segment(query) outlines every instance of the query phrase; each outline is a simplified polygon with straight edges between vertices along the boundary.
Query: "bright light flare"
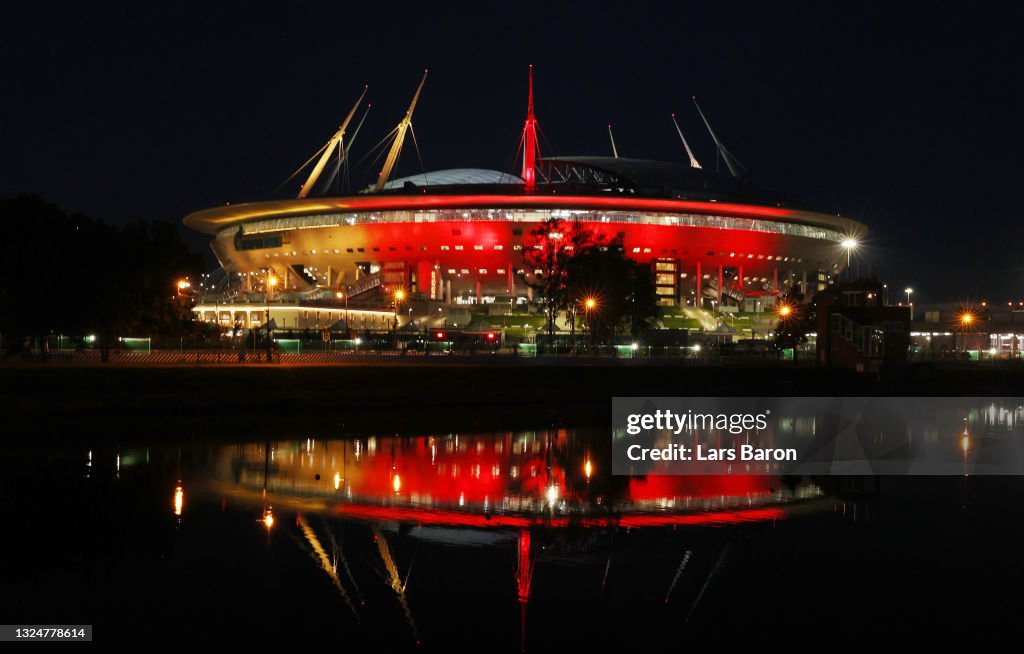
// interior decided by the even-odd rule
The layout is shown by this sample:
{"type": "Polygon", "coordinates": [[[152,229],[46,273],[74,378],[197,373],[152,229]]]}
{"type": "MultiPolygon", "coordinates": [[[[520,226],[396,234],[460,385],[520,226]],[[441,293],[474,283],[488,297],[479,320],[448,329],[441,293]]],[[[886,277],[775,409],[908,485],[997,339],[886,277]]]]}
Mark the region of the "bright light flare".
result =
{"type": "Polygon", "coordinates": [[[272,512],[272,508],[268,507],[265,512],[262,522],[268,530],[272,528],[274,524],[275,520],[272,512]]]}
{"type": "Polygon", "coordinates": [[[591,460],[589,458],[585,461],[584,468],[584,472],[587,479],[589,480],[592,476],[593,468],[591,460]]]}
{"type": "Polygon", "coordinates": [[[546,497],[547,501],[550,506],[554,507],[558,500],[559,494],[557,485],[552,485],[547,488],[546,493],[546,497]]]}
{"type": "Polygon", "coordinates": [[[191,287],[191,283],[187,280],[182,279],[177,282],[177,287],[179,290],[183,290],[187,289],[191,287]]]}
{"type": "Polygon", "coordinates": [[[270,276],[267,280],[267,284],[271,287],[275,287],[277,285],[278,281],[276,277],[274,276],[270,276]]]}
{"type": "Polygon", "coordinates": [[[793,312],[793,306],[786,304],[782,304],[777,311],[778,315],[782,318],[786,318],[790,316],[793,312]]]}
{"type": "Polygon", "coordinates": [[[590,297],[585,299],[584,304],[585,308],[589,311],[589,310],[593,310],[597,306],[597,302],[595,298],[590,297]]]}
{"type": "Polygon", "coordinates": [[[965,326],[969,326],[973,323],[975,319],[972,313],[966,312],[961,315],[960,320],[961,324],[965,326]]]}
{"type": "Polygon", "coordinates": [[[855,239],[851,238],[847,238],[841,242],[841,246],[846,249],[850,250],[854,249],[859,246],[859,242],[855,239]]]}

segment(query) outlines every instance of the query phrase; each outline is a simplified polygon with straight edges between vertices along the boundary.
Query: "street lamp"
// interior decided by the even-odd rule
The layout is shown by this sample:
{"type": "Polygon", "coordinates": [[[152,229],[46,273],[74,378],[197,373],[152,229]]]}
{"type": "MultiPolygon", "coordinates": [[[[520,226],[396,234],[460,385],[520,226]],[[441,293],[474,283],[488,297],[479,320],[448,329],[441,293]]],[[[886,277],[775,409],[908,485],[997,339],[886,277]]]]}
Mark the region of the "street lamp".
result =
{"type": "Polygon", "coordinates": [[[848,280],[852,279],[852,273],[850,265],[851,263],[851,252],[858,247],[858,240],[851,238],[846,238],[841,242],[841,246],[846,250],[847,256],[847,264],[848,280]]]}
{"type": "Polygon", "coordinates": [[[905,290],[907,297],[907,302],[910,309],[910,318],[913,322],[913,305],[911,302],[911,296],[913,289],[908,286],[905,290]]]}
{"type": "Polygon", "coordinates": [[[961,350],[966,353],[966,331],[974,322],[975,318],[970,311],[966,311],[960,315],[961,337],[961,350]]]}
{"type": "Polygon", "coordinates": [[[583,303],[585,311],[585,315],[587,324],[587,335],[593,340],[593,330],[591,322],[591,315],[598,305],[596,298],[592,297],[587,297],[583,303]]]}
{"type": "Polygon", "coordinates": [[[394,330],[395,346],[397,349],[398,343],[397,337],[398,321],[398,316],[399,306],[405,296],[405,293],[403,289],[397,289],[394,293],[394,330]]]}
{"type": "Polygon", "coordinates": [[[270,275],[267,280],[266,307],[266,318],[267,342],[267,358],[268,364],[272,359],[272,345],[270,319],[270,310],[271,292],[277,284],[277,279],[275,275],[270,275]]]}
{"type": "Polygon", "coordinates": [[[185,291],[191,287],[191,283],[186,279],[183,279],[178,281],[176,285],[177,289],[177,294],[180,298],[185,291]]]}

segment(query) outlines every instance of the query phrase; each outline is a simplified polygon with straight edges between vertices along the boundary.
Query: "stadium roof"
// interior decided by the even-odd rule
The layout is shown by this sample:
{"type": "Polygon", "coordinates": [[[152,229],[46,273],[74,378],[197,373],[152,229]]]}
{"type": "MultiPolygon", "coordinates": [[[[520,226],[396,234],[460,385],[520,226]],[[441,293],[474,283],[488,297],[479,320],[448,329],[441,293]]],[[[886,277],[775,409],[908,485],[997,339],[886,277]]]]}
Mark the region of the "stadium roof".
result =
{"type": "Polygon", "coordinates": [[[467,168],[456,168],[423,173],[391,180],[383,186],[384,190],[394,190],[403,189],[408,183],[420,187],[461,185],[496,184],[523,184],[524,182],[519,176],[509,173],[489,169],[467,168]]]}

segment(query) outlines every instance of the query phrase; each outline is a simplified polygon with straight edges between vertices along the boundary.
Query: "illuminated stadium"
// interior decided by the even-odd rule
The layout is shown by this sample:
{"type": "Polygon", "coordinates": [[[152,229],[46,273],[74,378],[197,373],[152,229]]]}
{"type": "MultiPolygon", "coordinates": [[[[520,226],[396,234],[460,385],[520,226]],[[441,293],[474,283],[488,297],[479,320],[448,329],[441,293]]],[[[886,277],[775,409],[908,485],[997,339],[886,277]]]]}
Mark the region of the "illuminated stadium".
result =
{"type": "MultiPolygon", "coordinates": [[[[660,303],[666,308],[759,312],[771,308],[777,295],[793,286],[813,292],[835,278],[848,261],[847,244],[866,233],[864,226],[848,219],[799,209],[752,187],[745,169],[720,141],[694,102],[729,173],[717,174],[702,167],[675,123],[689,162],[675,163],[605,156],[541,157],[534,112],[531,69],[527,115],[520,144],[522,167],[517,173],[467,168],[429,172],[390,180],[426,78],[425,74],[401,123],[390,133],[390,148],[375,185],[350,196],[318,195],[315,191],[332,188],[331,179],[347,159],[346,132],[364,97],[357,102],[330,141],[306,163],[314,164],[298,198],[228,205],[195,212],[184,219],[188,227],[213,236],[212,249],[233,283],[220,313],[205,305],[197,309],[202,317],[249,327],[260,323],[261,311],[245,311],[246,305],[263,302],[327,311],[332,303],[362,310],[352,322],[385,327],[398,290],[418,312],[445,312],[460,305],[531,306],[535,300],[528,285],[537,272],[525,266],[524,249],[536,247],[531,231],[552,218],[574,222],[609,238],[622,235],[626,255],[653,268],[660,303]]],[[[325,325],[342,315],[317,312],[316,325],[325,325]]],[[[295,314],[295,327],[314,327],[308,314],[295,314]]]]}

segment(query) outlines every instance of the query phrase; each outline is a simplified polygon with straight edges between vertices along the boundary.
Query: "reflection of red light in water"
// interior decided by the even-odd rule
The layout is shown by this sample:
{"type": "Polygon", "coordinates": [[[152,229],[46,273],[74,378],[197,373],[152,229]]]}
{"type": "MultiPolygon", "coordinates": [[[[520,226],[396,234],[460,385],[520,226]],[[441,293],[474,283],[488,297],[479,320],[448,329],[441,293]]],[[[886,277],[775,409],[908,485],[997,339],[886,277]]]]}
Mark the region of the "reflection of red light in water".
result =
{"type": "Polygon", "coordinates": [[[750,494],[766,494],[771,492],[778,482],[777,478],[769,476],[741,475],[676,476],[662,475],[653,475],[647,477],[630,479],[628,495],[632,501],[654,500],[663,498],[735,496],[744,496],[750,494]]]}
{"type": "Polygon", "coordinates": [[[345,476],[353,494],[360,496],[392,496],[400,491],[403,496],[417,496],[441,504],[478,504],[488,498],[491,502],[512,492],[523,494],[543,494],[546,488],[553,483],[565,487],[565,470],[553,465],[549,475],[543,457],[543,445],[538,453],[529,452],[521,455],[512,442],[489,438],[481,439],[467,438],[462,450],[448,451],[448,446],[455,447],[451,441],[437,442],[436,455],[432,455],[429,439],[420,439],[397,446],[392,458],[389,443],[381,442],[375,454],[363,456],[358,466],[348,466],[345,476]],[[517,478],[513,480],[511,474],[512,465],[518,468],[517,478]],[[501,452],[496,451],[496,443],[501,445],[501,452]],[[401,470],[400,478],[394,470],[401,470]]]}
{"type": "MultiPolygon", "coordinates": [[[[440,504],[471,505],[513,494],[544,496],[551,486],[567,489],[565,468],[553,463],[549,470],[544,457],[544,444],[534,453],[532,441],[524,454],[513,439],[467,437],[456,449],[452,441],[436,441],[433,454],[429,439],[417,439],[396,445],[394,455],[389,452],[390,444],[381,442],[375,454],[363,456],[358,466],[349,467],[346,478],[354,495],[389,497],[400,491],[403,496],[419,496],[440,504]],[[394,470],[402,470],[400,482],[394,470]],[[516,477],[512,476],[512,466],[517,468],[516,477]]],[[[674,476],[664,475],[630,479],[626,500],[637,502],[668,498],[739,497],[769,493],[779,483],[776,477],[747,475],[674,476]]],[[[594,472],[593,462],[587,459],[581,468],[588,479],[594,472]]]]}
{"type": "Polygon", "coordinates": [[[518,591],[518,599],[523,602],[528,601],[530,594],[530,588],[532,577],[532,566],[530,557],[531,537],[528,529],[521,529],[519,532],[518,545],[518,572],[516,576],[518,591]]]}
{"type": "MultiPolygon", "coordinates": [[[[339,517],[369,521],[389,521],[446,526],[475,527],[510,527],[525,528],[539,524],[563,529],[571,523],[566,517],[544,521],[539,518],[515,515],[489,515],[399,507],[385,507],[349,504],[336,506],[335,512],[339,517]]],[[[785,517],[785,511],[779,508],[762,508],[725,511],[677,514],[648,514],[628,515],[617,518],[583,518],[578,524],[588,527],[616,526],[625,527],[652,527],[678,525],[688,526],[737,524],[747,522],[767,521],[785,517]]]]}

